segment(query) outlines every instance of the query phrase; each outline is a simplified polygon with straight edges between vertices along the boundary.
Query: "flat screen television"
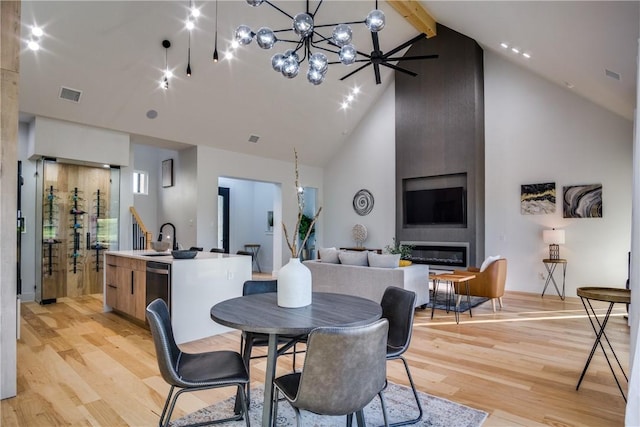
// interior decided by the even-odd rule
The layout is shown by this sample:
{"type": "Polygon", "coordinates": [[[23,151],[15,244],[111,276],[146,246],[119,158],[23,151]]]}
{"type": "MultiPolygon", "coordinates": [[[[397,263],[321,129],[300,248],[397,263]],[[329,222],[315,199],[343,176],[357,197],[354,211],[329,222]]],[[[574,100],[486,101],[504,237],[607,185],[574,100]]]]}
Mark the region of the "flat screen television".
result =
{"type": "Polygon", "coordinates": [[[449,188],[442,188],[421,190],[405,191],[404,198],[405,225],[466,225],[466,193],[464,187],[451,187],[449,188]]]}

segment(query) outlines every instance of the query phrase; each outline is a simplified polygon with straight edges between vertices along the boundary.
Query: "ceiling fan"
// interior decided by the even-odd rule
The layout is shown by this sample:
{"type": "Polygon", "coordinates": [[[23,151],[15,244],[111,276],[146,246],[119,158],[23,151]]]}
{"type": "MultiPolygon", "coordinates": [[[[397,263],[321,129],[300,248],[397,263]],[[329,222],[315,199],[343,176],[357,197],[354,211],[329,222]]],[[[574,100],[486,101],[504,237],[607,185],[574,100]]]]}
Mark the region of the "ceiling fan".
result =
{"type": "Polygon", "coordinates": [[[412,60],[436,59],[440,56],[436,54],[405,57],[393,57],[393,55],[427,36],[423,33],[387,52],[383,53],[380,49],[378,33],[372,31],[371,33],[374,50],[369,55],[359,51],[357,54],[367,59],[358,59],[354,62],[367,62],[353,71],[340,78],[341,81],[346,79],[370,65],[373,65],[376,83],[381,85],[380,65],[385,66],[392,69],[416,77],[416,73],[406,69],[390,63],[390,62],[412,60]]]}

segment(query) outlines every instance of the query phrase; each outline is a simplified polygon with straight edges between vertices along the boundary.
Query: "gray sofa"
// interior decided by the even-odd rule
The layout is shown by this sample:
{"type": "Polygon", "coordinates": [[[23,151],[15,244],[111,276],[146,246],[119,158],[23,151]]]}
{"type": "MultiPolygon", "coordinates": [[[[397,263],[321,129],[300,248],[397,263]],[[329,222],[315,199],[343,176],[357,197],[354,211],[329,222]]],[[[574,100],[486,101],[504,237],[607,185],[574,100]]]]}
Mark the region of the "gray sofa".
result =
{"type": "Polygon", "coordinates": [[[384,290],[389,286],[395,286],[416,292],[416,306],[423,308],[429,301],[429,266],[422,264],[413,264],[407,267],[385,268],[328,263],[317,260],[308,260],[303,263],[310,269],[312,276],[312,288],[314,292],[326,292],[346,294],[360,296],[380,303],[384,290]]]}

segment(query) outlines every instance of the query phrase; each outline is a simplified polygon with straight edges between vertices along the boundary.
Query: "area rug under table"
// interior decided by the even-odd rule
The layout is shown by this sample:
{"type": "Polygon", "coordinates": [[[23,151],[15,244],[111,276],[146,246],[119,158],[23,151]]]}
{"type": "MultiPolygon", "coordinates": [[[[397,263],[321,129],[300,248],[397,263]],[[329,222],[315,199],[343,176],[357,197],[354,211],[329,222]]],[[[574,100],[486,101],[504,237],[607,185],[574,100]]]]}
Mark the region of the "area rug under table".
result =
{"type": "MultiPolygon", "coordinates": [[[[488,414],[485,412],[425,393],[419,392],[424,414],[422,420],[413,426],[447,427],[476,427],[481,426],[488,414]]],[[[389,383],[384,395],[387,408],[388,418],[390,423],[417,417],[417,410],[411,389],[397,384],[389,383]]],[[[233,397],[173,421],[170,425],[175,427],[182,426],[192,423],[227,417],[232,413],[235,400],[233,397]]],[[[303,427],[345,427],[345,417],[334,417],[320,416],[303,410],[303,427]]],[[[251,389],[250,421],[252,426],[260,426],[262,417],[263,388],[251,389]]],[[[379,399],[375,398],[365,409],[365,419],[367,426],[382,426],[383,422],[379,399]]],[[[295,426],[295,415],[290,405],[285,401],[281,401],[278,406],[278,413],[277,426],[295,426]]],[[[234,421],[222,425],[237,427],[246,426],[244,421],[234,421]]],[[[357,425],[354,417],[353,425],[357,425]]]]}
{"type": "MultiPolygon", "coordinates": [[[[437,301],[435,308],[441,310],[447,310],[447,305],[446,303],[447,299],[447,295],[446,291],[438,290],[436,301],[437,301]]],[[[489,300],[490,298],[474,296],[470,296],[470,303],[471,309],[489,300]]],[[[459,312],[465,312],[469,310],[469,306],[466,295],[462,295],[459,308],[459,312]]],[[[430,296],[430,302],[425,306],[429,309],[433,308],[432,307],[433,301],[434,299],[432,293],[430,296]]],[[[455,296],[450,304],[449,309],[452,312],[458,295],[455,296]]]]}

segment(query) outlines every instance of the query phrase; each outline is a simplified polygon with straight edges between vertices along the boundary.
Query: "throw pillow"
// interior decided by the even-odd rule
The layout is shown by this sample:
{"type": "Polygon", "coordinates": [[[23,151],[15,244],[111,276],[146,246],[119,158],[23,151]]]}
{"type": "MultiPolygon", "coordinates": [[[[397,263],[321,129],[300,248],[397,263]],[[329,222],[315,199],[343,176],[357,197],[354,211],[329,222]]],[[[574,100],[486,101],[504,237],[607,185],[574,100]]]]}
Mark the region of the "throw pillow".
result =
{"type": "Polygon", "coordinates": [[[497,256],[489,256],[485,259],[480,268],[480,272],[482,272],[492,263],[497,260],[501,258],[500,255],[495,255],[497,256]]]}
{"type": "Polygon", "coordinates": [[[345,251],[343,252],[339,252],[338,256],[341,263],[347,265],[364,266],[368,266],[368,251],[345,251]]]}
{"type": "Polygon", "coordinates": [[[399,266],[400,254],[378,254],[374,252],[369,252],[368,256],[368,260],[369,266],[373,267],[386,268],[395,268],[399,266]]]}
{"type": "Polygon", "coordinates": [[[320,261],[326,263],[331,263],[336,264],[340,263],[338,256],[339,251],[334,247],[330,248],[320,248],[319,253],[320,261]]]}

